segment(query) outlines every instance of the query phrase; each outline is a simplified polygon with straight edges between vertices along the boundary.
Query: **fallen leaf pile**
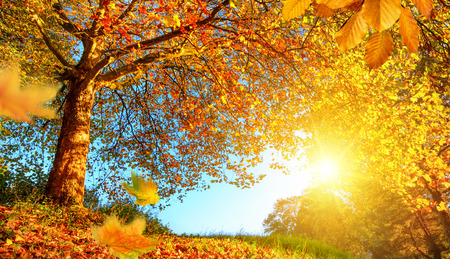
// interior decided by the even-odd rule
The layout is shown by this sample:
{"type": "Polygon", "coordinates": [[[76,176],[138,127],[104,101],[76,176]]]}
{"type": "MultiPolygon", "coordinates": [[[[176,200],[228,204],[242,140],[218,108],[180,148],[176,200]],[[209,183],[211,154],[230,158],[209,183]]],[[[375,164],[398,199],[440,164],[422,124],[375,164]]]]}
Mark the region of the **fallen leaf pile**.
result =
{"type": "Polygon", "coordinates": [[[208,238],[204,237],[181,237],[174,235],[153,235],[148,238],[142,236],[143,220],[138,219],[127,225],[120,224],[117,218],[100,215],[80,207],[66,208],[40,204],[18,203],[12,208],[0,205],[0,258],[114,258],[118,258],[112,252],[125,258],[137,258],[137,254],[148,248],[155,249],[149,252],[140,254],[138,258],[189,258],[193,259],[200,258],[287,258],[288,256],[280,254],[274,250],[267,247],[263,247],[237,240],[208,238]],[[129,247],[130,243],[125,243],[128,250],[119,250],[124,247],[119,245],[123,241],[124,234],[137,236],[137,243],[130,242],[138,247],[129,247]],[[91,226],[98,226],[93,228],[95,231],[91,232],[91,226]],[[135,248],[135,253],[129,252],[135,248]],[[98,239],[97,243],[93,235],[98,239]]]}

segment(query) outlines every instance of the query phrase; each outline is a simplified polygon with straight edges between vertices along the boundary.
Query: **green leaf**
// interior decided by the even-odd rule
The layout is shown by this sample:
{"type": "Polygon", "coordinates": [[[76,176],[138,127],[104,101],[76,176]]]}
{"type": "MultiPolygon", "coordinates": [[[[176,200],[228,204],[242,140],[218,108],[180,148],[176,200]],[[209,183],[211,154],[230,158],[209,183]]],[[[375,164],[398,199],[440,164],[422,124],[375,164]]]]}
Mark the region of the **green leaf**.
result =
{"type": "Polygon", "coordinates": [[[150,204],[155,204],[159,201],[159,197],[157,193],[158,187],[156,183],[154,183],[152,179],[145,180],[143,177],[131,172],[132,185],[125,183],[120,183],[130,195],[136,197],[136,201],[135,204],[144,206],[150,204]]]}

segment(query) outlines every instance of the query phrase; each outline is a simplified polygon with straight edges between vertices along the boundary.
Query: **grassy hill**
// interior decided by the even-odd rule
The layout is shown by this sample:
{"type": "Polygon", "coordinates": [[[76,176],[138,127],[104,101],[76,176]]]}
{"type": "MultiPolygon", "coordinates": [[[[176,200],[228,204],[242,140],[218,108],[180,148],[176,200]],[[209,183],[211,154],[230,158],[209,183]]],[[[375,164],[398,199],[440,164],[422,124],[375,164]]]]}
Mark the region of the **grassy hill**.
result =
{"type": "MultiPolygon", "coordinates": [[[[0,206],[0,258],[117,258],[110,254],[108,248],[98,245],[91,235],[90,225],[101,225],[108,215],[104,213],[95,213],[87,209],[78,207],[68,208],[63,208],[51,205],[29,202],[17,202],[13,207],[0,206]]],[[[144,235],[149,236],[158,240],[158,244],[155,250],[139,256],[139,258],[353,258],[350,254],[339,251],[328,245],[317,241],[285,236],[271,236],[267,237],[238,235],[234,236],[219,235],[215,236],[179,236],[168,233],[151,234],[153,228],[147,227],[144,235]]]]}

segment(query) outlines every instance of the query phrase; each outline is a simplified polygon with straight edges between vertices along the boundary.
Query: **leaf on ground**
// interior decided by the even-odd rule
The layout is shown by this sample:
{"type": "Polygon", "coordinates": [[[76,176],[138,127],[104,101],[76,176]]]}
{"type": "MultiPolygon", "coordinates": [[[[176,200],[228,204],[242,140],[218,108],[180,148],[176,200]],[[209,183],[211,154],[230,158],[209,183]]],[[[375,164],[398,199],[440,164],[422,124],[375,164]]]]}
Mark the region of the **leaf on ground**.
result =
{"type": "Polygon", "coordinates": [[[343,52],[356,46],[362,41],[367,31],[368,27],[362,16],[360,11],[352,16],[342,28],[336,34],[335,38],[341,51],[343,52]]]}
{"type": "Polygon", "coordinates": [[[287,20],[298,17],[304,13],[311,3],[311,0],[287,0],[284,4],[282,11],[283,17],[283,19],[287,20]]]}
{"type": "Polygon", "coordinates": [[[152,179],[145,180],[143,177],[136,174],[132,172],[131,175],[132,185],[125,183],[120,183],[130,195],[136,197],[136,201],[135,204],[144,206],[150,204],[155,204],[159,201],[159,197],[157,193],[158,187],[156,183],[154,183],[152,179]]]}
{"type": "Polygon", "coordinates": [[[324,4],[330,8],[332,9],[336,9],[345,7],[352,4],[353,3],[357,1],[358,0],[316,0],[317,4],[324,4]]]}
{"type": "Polygon", "coordinates": [[[431,12],[433,8],[433,4],[431,0],[412,0],[412,1],[414,5],[419,11],[421,14],[428,18],[432,17],[431,16],[431,12]]]}
{"type": "Polygon", "coordinates": [[[112,216],[107,218],[104,224],[98,227],[91,227],[91,231],[94,239],[101,245],[109,247],[112,253],[122,259],[125,258],[138,258],[139,254],[145,253],[154,250],[158,244],[156,240],[142,236],[142,233],[145,228],[145,219],[141,218],[134,219],[129,225],[121,226],[121,225],[116,216],[112,216]]]}
{"type": "Polygon", "coordinates": [[[45,108],[42,107],[42,104],[54,98],[58,90],[55,88],[47,88],[29,87],[24,90],[20,88],[20,77],[19,79],[20,69],[16,66],[0,72],[0,115],[4,115],[13,119],[22,121],[31,122],[31,120],[27,114],[31,114],[48,118],[54,118],[56,114],[54,110],[45,108]]]}
{"type": "Polygon", "coordinates": [[[388,57],[392,55],[394,48],[392,36],[386,30],[381,32],[377,32],[371,35],[366,45],[366,49],[365,58],[368,65],[370,69],[375,69],[377,68],[387,61],[388,57]]]}
{"type": "Polygon", "coordinates": [[[417,24],[417,22],[414,18],[411,12],[408,8],[403,8],[399,21],[399,31],[402,37],[402,45],[403,43],[407,47],[409,52],[412,53],[417,53],[417,51],[419,43],[419,37],[420,29],[417,24]]]}
{"type": "Polygon", "coordinates": [[[402,8],[400,0],[366,0],[363,5],[362,14],[367,24],[372,28],[378,31],[382,31],[389,28],[396,22],[400,15],[402,8]]]}

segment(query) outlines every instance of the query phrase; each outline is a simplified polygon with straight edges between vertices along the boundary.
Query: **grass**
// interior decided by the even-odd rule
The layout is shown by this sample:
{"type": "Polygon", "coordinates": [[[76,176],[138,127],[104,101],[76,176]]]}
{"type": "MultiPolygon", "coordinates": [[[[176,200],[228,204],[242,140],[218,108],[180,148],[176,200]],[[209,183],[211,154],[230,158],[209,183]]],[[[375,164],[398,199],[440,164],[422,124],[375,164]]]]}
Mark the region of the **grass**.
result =
{"type": "MultiPolygon", "coordinates": [[[[94,212],[87,209],[78,207],[65,208],[47,204],[29,202],[16,202],[12,207],[0,206],[0,258],[115,258],[106,247],[99,246],[92,237],[90,225],[101,225],[108,215],[94,212]]],[[[256,236],[242,235],[232,236],[220,235],[198,236],[179,236],[171,234],[157,234],[143,233],[159,241],[155,250],[140,256],[139,258],[353,258],[348,254],[341,252],[325,244],[316,241],[286,236],[256,236]]]]}

